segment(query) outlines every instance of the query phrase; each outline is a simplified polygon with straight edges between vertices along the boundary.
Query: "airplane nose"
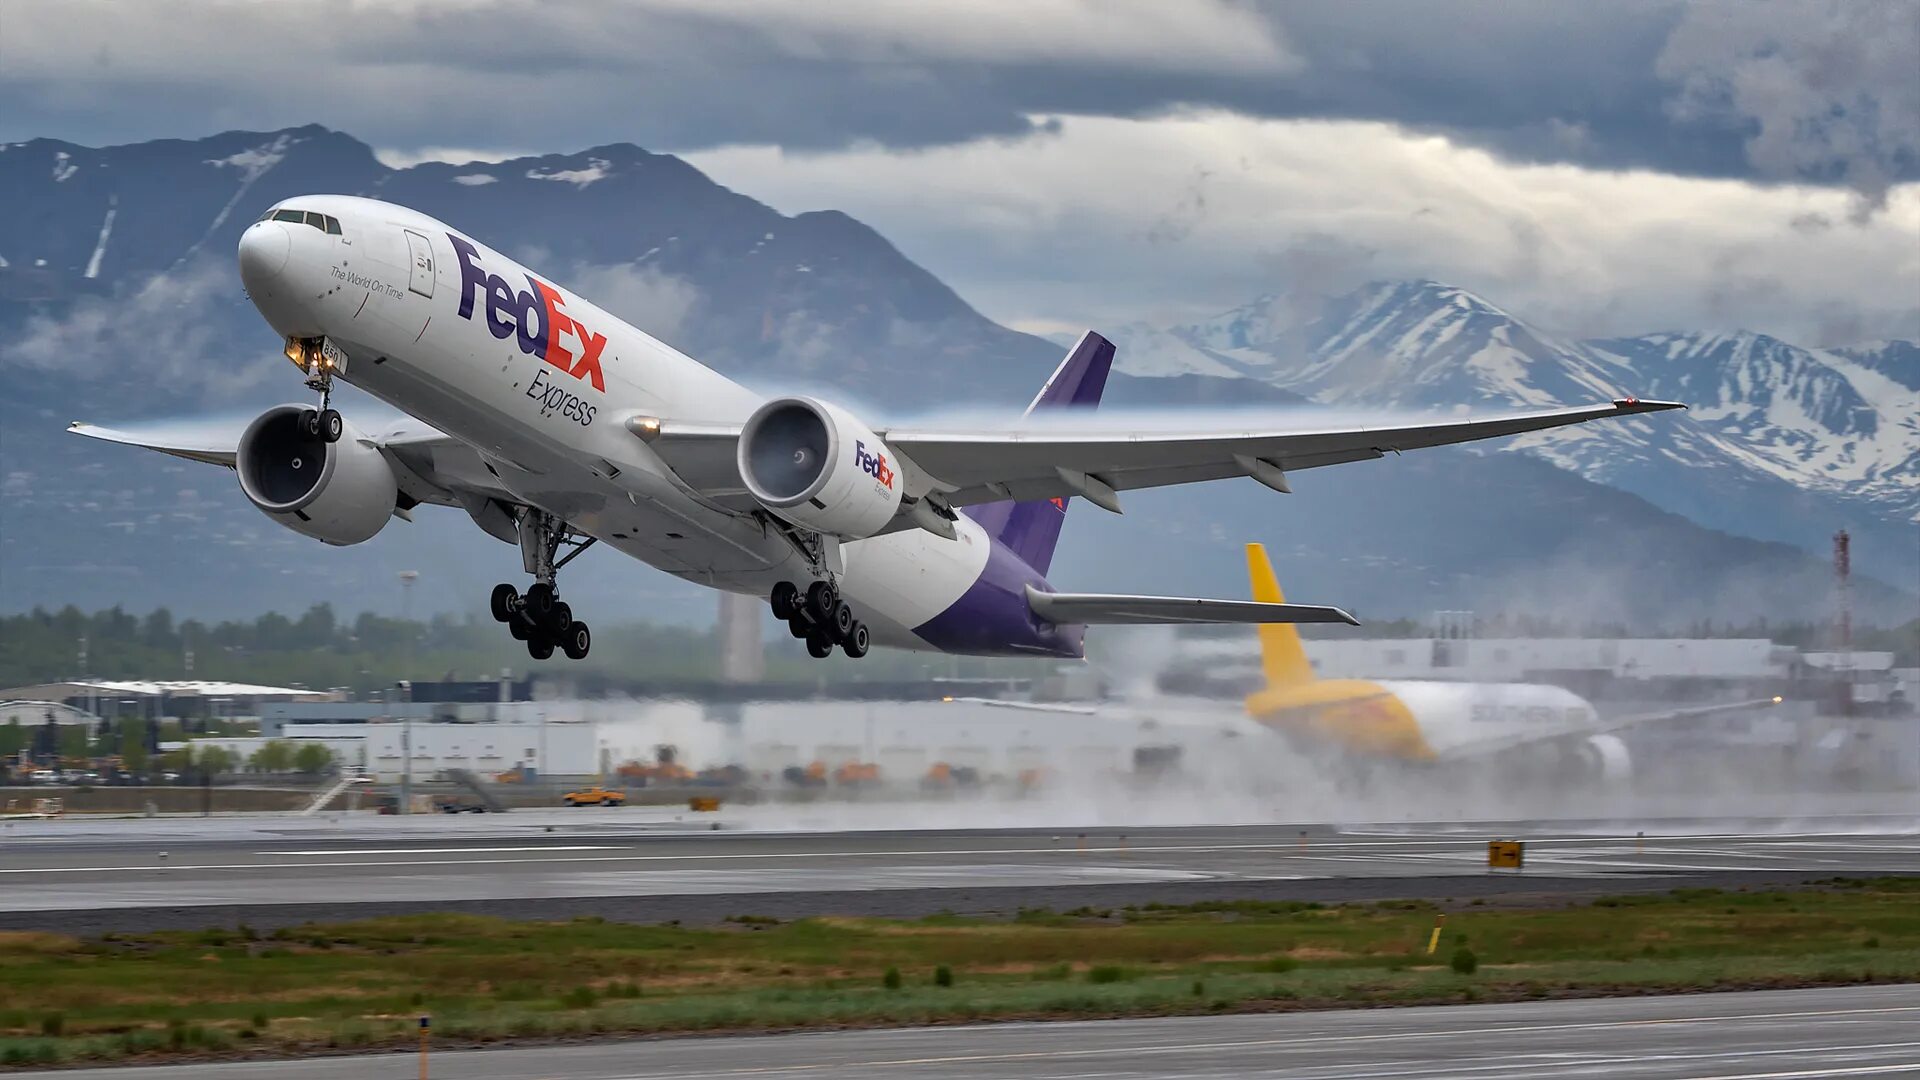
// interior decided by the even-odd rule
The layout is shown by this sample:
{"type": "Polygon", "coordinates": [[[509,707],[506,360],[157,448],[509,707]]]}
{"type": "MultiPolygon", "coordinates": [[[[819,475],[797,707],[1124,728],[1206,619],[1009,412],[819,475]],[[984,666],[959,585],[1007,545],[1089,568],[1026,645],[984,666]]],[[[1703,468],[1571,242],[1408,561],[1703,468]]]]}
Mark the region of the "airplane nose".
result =
{"type": "Polygon", "coordinates": [[[289,259],[291,239],[286,227],[278,222],[267,221],[254,223],[242,235],[238,248],[239,271],[243,283],[249,292],[257,296],[270,295],[273,287],[289,259]]]}

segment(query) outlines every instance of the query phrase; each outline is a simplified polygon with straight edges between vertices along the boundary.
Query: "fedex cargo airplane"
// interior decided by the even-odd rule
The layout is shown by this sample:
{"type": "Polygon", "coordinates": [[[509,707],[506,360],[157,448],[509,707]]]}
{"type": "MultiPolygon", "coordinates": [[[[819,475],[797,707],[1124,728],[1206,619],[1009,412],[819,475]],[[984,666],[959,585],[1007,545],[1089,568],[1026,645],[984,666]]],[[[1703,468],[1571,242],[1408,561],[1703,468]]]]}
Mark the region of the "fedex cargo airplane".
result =
{"type": "Polygon", "coordinates": [[[319,401],[270,408],[238,435],[153,437],[74,422],[73,432],[235,469],[244,497],[278,523],[330,545],[359,544],[424,503],[462,509],[487,533],[518,547],[530,587],[496,586],[490,610],[537,659],[587,656],[591,631],[559,596],[559,572],[586,548],[602,543],[667,572],[714,588],[763,597],[815,657],[864,655],[873,644],[976,655],[1080,656],[1089,623],[1354,621],[1337,607],[1056,591],[1045,578],[1069,499],[1078,497],[1117,514],[1123,490],[1246,476],[1285,493],[1291,471],[1679,406],[1630,398],[1584,407],[1413,424],[1179,431],[1046,423],[1053,410],[1091,408],[1101,396],[1115,347],[1088,332],[1047,380],[1019,424],[997,433],[958,426],[873,425],[839,404],[809,396],[765,397],[737,384],[440,221],[390,202],[323,194],[281,201],[244,232],[237,253],[242,284],[319,401]],[[363,433],[330,405],[334,380],[346,380],[414,419],[363,433]]]}
{"type": "MultiPolygon", "coordinates": [[[[1298,632],[1288,625],[1262,625],[1258,629],[1265,686],[1248,695],[1244,705],[1250,718],[1312,755],[1338,754],[1353,763],[1451,764],[1525,753],[1558,780],[1606,784],[1626,781],[1633,771],[1629,749],[1617,733],[1642,724],[1676,721],[1778,704],[1780,697],[1602,718],[1591,703],[1566,688],[1548,684],[1413,680],[1319,679],[1304,651],[1298,632]]],[[[1284,597],[1262,544],[1248,544],[1247,557],[1252,597],[1263,603],[1281,603],[1284,597]]]]}

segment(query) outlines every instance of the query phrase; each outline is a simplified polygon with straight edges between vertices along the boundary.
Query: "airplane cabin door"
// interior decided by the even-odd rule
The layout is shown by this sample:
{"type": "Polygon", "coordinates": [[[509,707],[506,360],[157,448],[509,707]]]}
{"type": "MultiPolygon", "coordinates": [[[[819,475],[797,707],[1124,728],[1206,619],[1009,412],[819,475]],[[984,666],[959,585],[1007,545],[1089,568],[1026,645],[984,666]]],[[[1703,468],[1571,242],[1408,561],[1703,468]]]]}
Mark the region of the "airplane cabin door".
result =
{"type": "Polygon", "coordinates": [[[435,274],[433,250],[430,241],[424,236],[409,230],[405,232],[410,256],[410,290],[427,298],[432,298],[435,274]]]}

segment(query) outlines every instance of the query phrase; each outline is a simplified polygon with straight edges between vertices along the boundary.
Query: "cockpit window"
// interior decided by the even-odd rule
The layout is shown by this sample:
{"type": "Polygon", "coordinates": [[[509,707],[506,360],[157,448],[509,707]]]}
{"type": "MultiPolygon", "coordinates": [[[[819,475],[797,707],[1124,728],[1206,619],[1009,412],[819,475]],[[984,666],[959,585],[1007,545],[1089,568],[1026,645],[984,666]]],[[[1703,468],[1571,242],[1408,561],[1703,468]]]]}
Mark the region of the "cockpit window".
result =
{"type": "Polygon", "coordinates": [[[263,221],[270,220],[296,224],[304,224],[330,235],[344,235],[338,218],[316,212],[293,209],[284,209],[270,212],[259,220],[263,221]]]}
{"type": "Polygon", "coordinates": [[[276,212],[274,209],[270,208],[257,219],[257,222],[264,222],[273,219],[276,212]]]}

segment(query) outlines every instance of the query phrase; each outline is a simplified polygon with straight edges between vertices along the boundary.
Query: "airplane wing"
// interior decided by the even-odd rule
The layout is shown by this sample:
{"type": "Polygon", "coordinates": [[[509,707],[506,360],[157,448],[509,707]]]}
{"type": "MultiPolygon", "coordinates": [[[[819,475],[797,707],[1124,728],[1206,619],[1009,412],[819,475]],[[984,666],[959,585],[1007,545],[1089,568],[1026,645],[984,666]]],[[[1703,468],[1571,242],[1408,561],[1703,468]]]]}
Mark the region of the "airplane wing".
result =
{"type": "Polygon", "coordinates": [[[240,431],[228,432],[222,428],[209,426],[187,429],[178,428],[147,434],[130,432],[87,423],[77,420],[70,423],[67,431],[102,441],[145,448],[188,460],[234,468],[240,431]]]}
{"type": "Polygon", "coordinates": [[[1643,725],[1694,720],[1725,713],[1767,708],[1782,703],[1780,696],[1638,714],[1629,714],[1600,720],[1596,723],[1576,728],[1545,731],[1468,744],[1449,757],[1478,757],[1501,753],[1523,746],[1565,740],[1576,741],[1597,735],[1612,733],[1643,725]]]}
{"type": "Polygon", "coordinates": [[[883,440],[945,488],[945,500],[954,507],[1007,499],[1032,500],[1079,495],[1110,510],[1118,510],[1117,491],[1248,476],[1286,492],[1286,472],[1383,457],[1400,451],[1481,440],[1610,418],[1685,407],[1679,403],[1627,399],[1607,404],[1483,418],[1460,418],[1413,424],[1203,432],[1114,431],[1094,433],[1083,428],[1049,433],[1043,427],[1009,433],[892,429],[880,433],[883,440]]]}
{"type": "MultiPolygon", "coordinates": [[[[483,529],[504,540],[517,543],[506,509],[514,500],[475,448],[412,418],[404,418],[370,437],[392,464],[402,492],[413,501],[406,504],[428,503],[465,508],[483,529]]],[[[245,423],[203,422],[130,431],[73,421],[67,431],[106,442],[139,447],[193,461],[233,468],[245,423]]]]}
{"type": "MultiPolygon", "coordinates": [[[[1250,476],[1277,490],[1288,491],[1287,472],[1376,458],[1401,451],[1481,440],[1599,420],[1686,407],[1681,403],[1624,398],[1606,404],[1486,417],[1437,419],[1432,422],[1187,432],[1089,428],[1083,424],[1052,431],[1039,421],[1019,430],[993,432],[892,427],[877,434],[928,478],[943,502],[955,507],[1011,499],[1025,501],[1077,496],[1118,513],[1118,491],[1250,476]]],[[[658,454],[691,489],[729,505],[749,499],[734,462],[739,425],[654,420],[645,436],[658,454]]]]}
{"type": "Polygon", "coordinates": [[[1342,623],[1359,626],[1358,620],[1339,607],[1180,597],[1103,594],[1048,593],[1027,587],[1028,606],[1040,619],[1057,624],[1112,625],[1258,623],[1342,623]]]}

